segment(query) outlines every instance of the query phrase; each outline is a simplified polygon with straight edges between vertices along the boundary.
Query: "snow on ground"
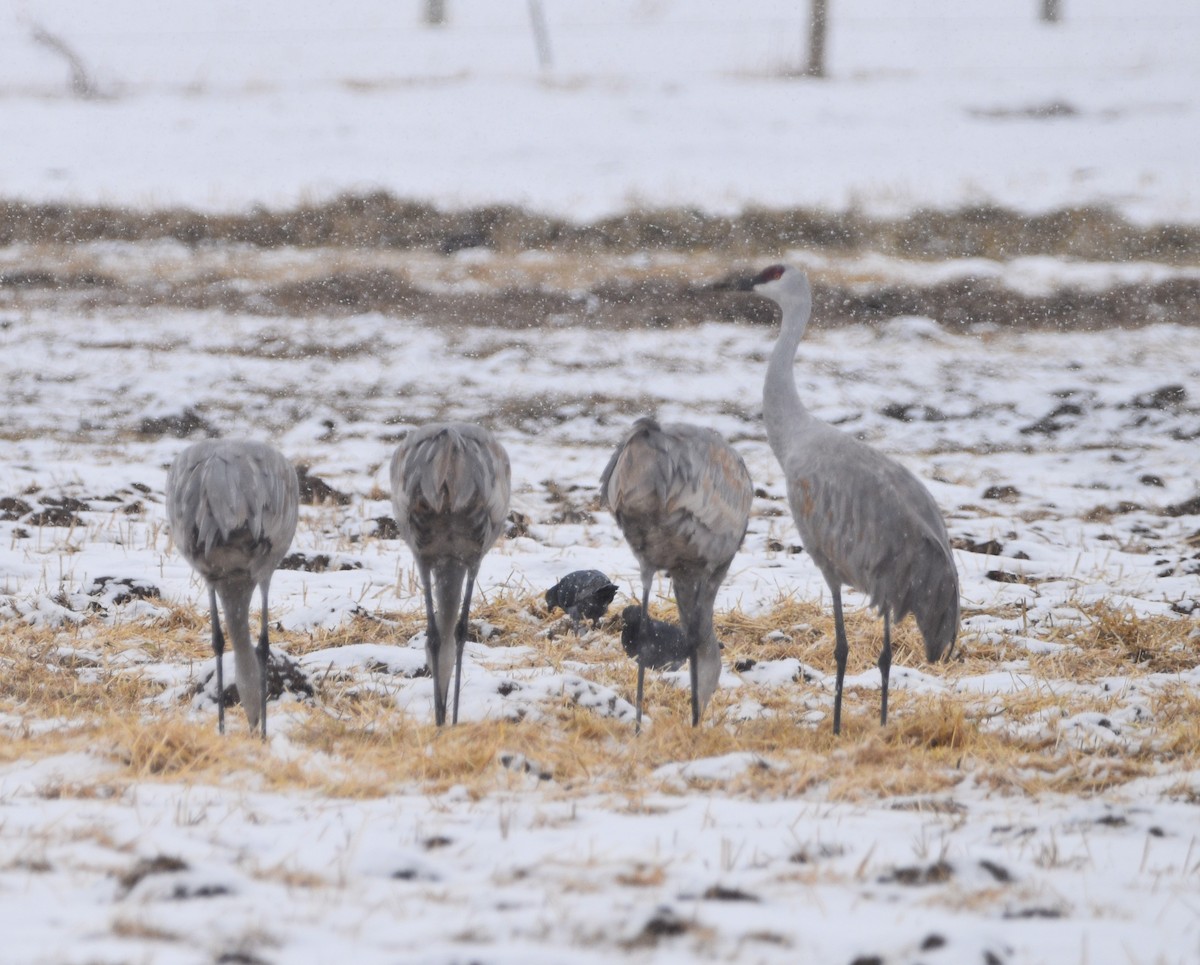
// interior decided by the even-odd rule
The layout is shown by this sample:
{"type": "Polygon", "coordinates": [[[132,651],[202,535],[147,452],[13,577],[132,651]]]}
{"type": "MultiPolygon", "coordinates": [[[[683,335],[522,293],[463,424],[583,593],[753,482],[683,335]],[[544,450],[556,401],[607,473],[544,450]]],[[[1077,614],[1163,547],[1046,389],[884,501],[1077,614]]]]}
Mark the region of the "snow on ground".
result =
{"type": "MultiPolygon", "coordinates": [[[[14,762],[0,769],[0,880],[12,961],[324,962],[350,946],[362,962],[689,960],[818,961],[1188,962],[1198,953],[1195,807],[1179,796],[1194,774],[1150,777],[1097,797],[1002,794],[967,779],[944,795],[845,802],[815,791],[793,800],[739,800],[720,788],[747,768],[788,765],[746,755],[668,764],[630,798],[566,794],[518,763],[504,792],[401,793],[374,800],[120,780],[120,765],[104,755],[14,762]]],[[[186,442],[143,422],[193,410],[223,435],[267,435],[351,501],[304,508],[294,551],[331,556],[327,571],[281,570],[273,583],[272,614],[286,630],[340,626],[356,614],[419,611],[410,554],[398,541],[378,538],[387,460],[399,432],[434,417],[477,419],[491,424],[513,457],[515,508],[529,517],[528,535],[504,540],[484,561],[481,595],[539,593],[570,568],[601,567],[631,594],[638,572],[609,515],[594,506],[595,482],[612,446],[639,411],[704,422],[725,432],[745,457],[760,493],[751,527],[718,604],[758,613],[788,594],[815,600],[825,592],[786,515],[783,481],[763,437],[759,397],[771,330],[714,323],[670,331],[432,329],[416,321],[372,315],[333,320],[246,317],[181,311],[74,313],[38,308],[7,319],[1,337],[8,455],[0,469],[0,494],[27,503],[0,525],[2,609],[11,620],[69,628],[97,605],[105,617],[71,645],[73,661],[102,665],[104,624],[156,626],[181,602],[203,606],[203,590],[168,544],[162,501],[165,465],[186,442]],[[75,516],[73,526],[33,525],[30,520],[57,507],[75,516]],[[117,602],[131,583],[162,593],[117,602]]],[[[1166,723],[1152,711],[1159,688],[1195,687],[1195,672],[1085,685],[1033,677],[1022,654],[1064,646],[1046,639],[1099,599],[1141,615],[1187,613],[1200,603],[1195,542],[1200,513],[1166,514],[1194,497],[1200,333],[1177,325],[1098,333],[944,333],[926,319],[898,319],[875,328],[812,329],[796,366],[802,393],[820,415],[900,458],[931,486],[958,546],[997,543],[991,553],[956,551],[963,582],[964,646],[1005,640],[1010,658],[981,675],[944,680],[938,668],[897,666],[893,686],[984,701],[1047,687],[1120,693],[1107,712],[1025,724],[1081,749],[1155,742],[1166,723]]],[[[629,695],[588,679],[588,666],[530,667],[523,648],[467,647],[462,719],[536,718],[563,693],[589,713],[630,719],[629,695]]],[[[312,680],[345,673],[418,720],[432,713],[420,638],[315,651],[300,660],[312,680]]],[[[722,686],[740,689],[730,726],[763,714],[764,692],[801,688],[813,732],[829,727],[830,676],[787,660],[765,660],[740,673],[727,663],[722,686]]],[[[166,703],[185,702],[206,664],[164,664],[137,650],[121,653],[130,671],[161,680],[166,703]]],[[[280,704],[271,754],[290,756],[287,704],[280,704]]],[[[849,678],[856,706],[879,687],[874,670],[849,678]]],[[[1194,617],[1179,616],[1179,646],[1194,647],[1194,617]]],[[[197,714],[212,722],[212,702],[194,699],[197,714]]],[[[14,715],[13,732],[45,725],[14,715]]]]}
{"type": "MultiPolygon", "coordinates": [[[[84,499],[93,509],[75,530],[34,529],[20,519],[1,525],[29,532],[5,567],[6,589],[17,597],[110,576],[142,576],[153,569],[167,594],[202,599],[182,560],[168,553],[161,501],[163,468],[184,444],[171,436],[138,436],[145,422],[193,410],[221,435],[266,435],[331,485],[360,498],[341,510],[306,510],[295,549],[346,553],[390,511],[385,466],[400,432],[440,417],[483,420],[497,430],[513,459],[514,507],[531,517],[531,538],[510,539],[485,559],[481,584],[537,592],[570,569],[595,565],[632,588],[638,572],[609,516],[590,507],[585,522],[549,524],[560,488],[590,506],[607,455],[637,413],[704,421],[737,443],[762,494],[746,545],[722,592],[721,604],[759,610],[787,592],[819,596],[823,583],[804,555],[769,551],[770,541],[795,542],[779,473],[761,426],[761,383],[772,332],[711,322],[686,331],[439,330],[396,318],[284,319],[177,312],[96,317],[84,323],[35,310],[2,331],[10,457],[0,469],[0,493],[45,507],[46,497],[84,499]]],[[[1200,430],[1194,390],[1200,371],[1200,335],[1192,328],[1161,326],[1137,331],[949,335],[927,320],[907,319],[881,326],[809,333],[797,371],[803,393],[819,416],[898,456],[925,479],[947,514],[952,537],[1007,545],[1001,558],[961,552],[964,600],[979,608],[1016,598],[1047,607],[1107,592],[1152,613],[1194,600],[1193,516],[1162,513],[1195,497],[1195,446],[1200,430]],[[1013,573],[1053,582],[1053,592],[988,579],[998,562],[1013,573]]],[[[343,613],[366,597],[389,609],[412,603],[395,591],[411,561],[393,545],[373,541],[356,570],[318,577],[302,571],[279,573],[273,598],[285,610],[329,601],[343,613]]]]}
{"type": "Polygon", "coordinates": [[[787,76],[801,66],[806,6],[789,0],[572,3],[544,0],[554,65],[539,71],[525,3],[514,0],[449,0],[449,24],[437,30],[418,25],[418,4],[365,0],[349,5],[290,0],[196,4],[5,0],[0,5],[0,191],[20,197],[232,209],[376,188],[451,206],[506,201],[586,219],[636,204],[734,210],[747,203],[893,211],[993,201],[1027,211],[1105,201],[1148,221],[1200,218],[1193,163],[1200,132],[1200,12],[1192,0],[1099,0],[1071,5],[1054,28],[1036,21],[1036,2],[840,0],[831,10],[828,83],[787,76]],[[75,52],[98,88],[92,100],[71,98],[67,59],[31,38],[40,27],[75,52]]]}
{"type": "MultiPolygon", "coordinates": [[[[222,783],[134,778],[111,747],[54,753],[73,721],[25,713],[0,666],[1,729],[15,746],[46,740],[45,754],[0,755],[0,961],[17,963],[402,962],[773,962],[1192,963],[1200,959],[1199,773],[1164,765],[1112,786],[1103,775],[1141,747],[1162,748],[1187,721],[1165,719],[1166,695],[1195,693],[1199,578],[1196,444],[1200,436],[1200,335],[1192,323],[1093,333],[943,331],[926,318],[902,318],[878,326],[809,331],[795,373],[815,412],[910,465],[944,507],[963,584],[963,648],[1004,654],[979,673],[922,665],[894,667],[895,724],[910,692],[970,707],[985,729],[1027,732],[1096,777],[1085,794],[1029,790],[1019,767],[1003,785],[961,772],[938,793],[832,794],[874,738],[848,734],[795,797],[737,794],[738,780],[795,766],[797,756],[760,750],[667,761],[640,787],[569,788],[520,755],[497,756],[491,793],[410,787],[378,798],[275,789],[244,774],[222,783]],[[1034,660],[1076,657],[1099,604],[1179,626],[1168,648],[1179,669],[1078,679],[1035,672],[1034,660]],[[1004,700],[1038,693],[1103,695],[1103,710],[1004,717],[1004,700]]],[[[1040,27],[1031,4],[840,0],[833,6],[829,83],[795,79],[804,10],[789,2],[545,2],[555,65],[537,69],[524,3],[451,0],[448,27],[419,29],[416,4],[5,2],[0,5],[0,190],[6,197],[235,209],[372,188],[447,205],[512,202],[584,218],[637,205],[733,210],[750,203],[885,211],[993,200],[1026,211],[1105,202],[1144,220],[1200,218],[1193,167],[1200,130],[1200,15],[1191,1],[1067,3],[1063,25],[1040,27]],[[96,83],[96,98],[69,97],[66,59],[30,38],[38,26],[71,47],[96,83]]],[[[385,463],[403,431],[430,418],[470,418],[491,424],[513,457],[514,507],[529,523],[485,559],[481,599],[539,594],[570,568],[600,567],[629,594],[637,569],[594,489],[608,452],[638,413],[712,424],[743,453],[759,491],[749,534],[718,603],[751,614],[828,595],[798,542],[760,422],[760,388],[772,331],[711,322],[673,330],[435,328],[414,317],[287,318],[164,309],[95,309],[68,291],[1,312],[0,634],[57,630],[44,659],[85,683],[136,676],[161,688],[146,714],[177,707],[211,727],[215,713],[201,688],[213,662],[163,659],[152,637],[205,594],[168,542],[162,502],[166,465],[185,443],[170,427],[270,438],[350,500],[303,508],[294,551],[331,560],[324,570],[282,569],[272,585],[272,616],[285,635],[349,627],[356,616],[407,616],[420,608],[409,551],[386,535],[385,463]],[[146,640],[117,649],[111,639],[132,629],[146,640]]],[[[546,721],[564,697],[586,715],[627,727],[630,694],[583,660],[548,666],[493,637],[467,647],[463,718],[546,721]]],[[[419,635],[394,639],[307,650],[298,658],[319,696],[272,704],[271,762],[311,755],[294,730],[333,679],[423,722],[432,712],[419,635]]],[[[1194,277],[1195,267],[1064,263],[1050,258],[935,263],[791,252],[790,259],[853,279],[995,279],[1027,293],[1194,277]]],[[[724,729],[750,728],[786,693],[804,740],[828,739],[830,675],[792,655],[723,669],[724,729]]],[[[85,254],[148,284],[233,258],[316,264],[327,254],[99,243],[85,254]]],[[[873,712],[877,671],[850,678],[852,718],[873,712]]],[[[429,268],[451,286],[488,253],[471,250],[429,268]]],[[[0,253],[6,269],[48,253],[13,247],[0,253]]],[[[777,627],[773,648],[813,628],[777,627]]],[[[624,660],[603,631],[587,645],[624,660]]]]}
{"type": "Polygon", "coordinates": [[[730,960],[760,962],[1189,962],[1196,954],[1194,805],[1044,801],[1036,811],[1018,801],[967,796],[968,806],[894,799],[888,806],[833,806],[817,801],[754,802],[648,795],[638,810],[614,810],[603,801],[558,802],[518,789],[474,802],[452,793],[432,799],[416,794],[367,803],[164,785],[141,787],[121,800],[45,800],[22,806],[60,768],[75,772],[77,761],[49,761],[26,773],[8,773],[0,784],[11,863],[4,873],[6,958],[11,962],[330,962],[351,953],[357,962],[572,962],[730,960]],[[950,876],[949,895],[930,900],[950,876]],[[150,862],[162,852],[179,863],[150,862]]]}

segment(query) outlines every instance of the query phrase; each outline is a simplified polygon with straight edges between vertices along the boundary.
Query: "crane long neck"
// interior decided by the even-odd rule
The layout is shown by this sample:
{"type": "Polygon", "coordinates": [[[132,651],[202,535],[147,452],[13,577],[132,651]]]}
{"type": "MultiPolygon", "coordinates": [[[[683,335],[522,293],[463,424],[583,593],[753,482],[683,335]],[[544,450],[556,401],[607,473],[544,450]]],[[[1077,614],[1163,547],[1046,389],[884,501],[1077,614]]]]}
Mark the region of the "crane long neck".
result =
{"type": "Polygon", "coordinates": [[[764,385],[764,418],[769,442],[778,457],[790,442],[796,428],[812,418],[800,399],[794,376],[794,361],[799,342],[804,333],[811,314],[811,294],[807,289],[796,297],[781,300],[782,316],[781,330],[770,358],[764,385]]]}

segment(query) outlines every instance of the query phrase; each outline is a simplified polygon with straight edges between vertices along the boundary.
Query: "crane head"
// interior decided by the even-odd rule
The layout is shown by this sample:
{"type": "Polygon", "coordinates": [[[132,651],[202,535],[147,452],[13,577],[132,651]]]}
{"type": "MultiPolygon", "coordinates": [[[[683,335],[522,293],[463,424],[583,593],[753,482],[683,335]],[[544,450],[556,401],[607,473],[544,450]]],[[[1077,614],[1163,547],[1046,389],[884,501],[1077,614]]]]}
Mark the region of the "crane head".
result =
{"type": "Polygon", "coordinates": [[[781,264],[775,264],[766,268],[748,281],[745,289],[777,303],[783,307],[786,315],[789,311],[795,310],[807,317],[811,310],[811,291],[806,273],[794,267],[781,264]]]}
{"type": "Polygon", "coordinates": [[[766,268],[750,280],[750,286],[751,290],[763,285],[780,280],[784,275],[787,270],[785,266],[781,264],[775,264],[766,268]]]}
{"type": "Polygon", "coordinates": [[[767,286],[785,279],[789,276],[799,274],[796,270],[782,264],[774,264],[755,274],[741,274],[732,276],[712,287],[716,290],[729,290],[745,292],[753,292],[770,297],[769,293],[779,287],[779,284],[763,291],[763,286],[767,286]]]}

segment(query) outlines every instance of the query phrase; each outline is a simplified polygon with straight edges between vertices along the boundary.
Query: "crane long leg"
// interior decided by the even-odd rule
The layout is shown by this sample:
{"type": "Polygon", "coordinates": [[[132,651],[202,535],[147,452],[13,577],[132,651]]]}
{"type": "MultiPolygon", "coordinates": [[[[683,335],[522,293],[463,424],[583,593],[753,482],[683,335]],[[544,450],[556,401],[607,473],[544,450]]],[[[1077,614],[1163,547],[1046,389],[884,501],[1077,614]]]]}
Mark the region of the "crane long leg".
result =
{"type": "Polygon", "coordinates": [[[648,611],[648,605],[651,586],[653,581],[654,571],[643,571],[642,576],[643,588],[641,604],[641,618],[638,628],[638,663],[636,697],[636,708],[635,733],[640,733],[644,687],[645,665],[645,657],[651,636],[650,629],[650,619],[648,611]]]}
{"type": "Polygon", "coordinates": [[[689,674],[691,690],[691,709],[692,727],[698,726],[700,717],[699,690],[699,622],[698,587],[692,583],[689,577],[680,578],[679,574],[673,574],[674,589],[682,626],[689,649],[689,674]]]}
{"type": "Polygon", "coordinates": [[[690,680],[691,688],[691,705],[692,727],[698,727],[701,713],[698,694],[699,684],[698,650],[694,648],[691,652],[689,659],[690,680]]]}
{"type": "Polygon", "coordinates": [[[431,658],[430,672],[433,679],[433,688],[435,719],[436,725],[441,726],[445,720],[445,707],[442,701],[437,681],[437,668],[439,664],[440,642],[433,605],[431,572],[427,564],[419,561],[418,565],[423,585],[427,620],[426,643],[428,652],[431,658]]]}
{"type": "Polygon", "coordinates": [[[456,639],[455,676],[453,704],[452,724],[457,724],[458,716],[462,660],[464,647],[469,625],[469,616],[473,587],[477,573],[477,570],[470,570],[467,576],[461,613],[460,618],[456,626],[456,639]]]}
{"type": "Polygon", "coordinates": [[[833,730],[835,735],[840,733],[843,684],[849,648],[844,627],[840,585],[831,586],[835,621],[835,631],[836,639],[834,652],[836,664],[836,683],[833,730]]]}
{"type": "Polygon", "coordinates": [[[261,737],[265,742],[267,735],[267,702],[268,686],[267,675],[269,660],[268,609],[268,585],[264,583],[260,586],[261,598],[261,610],[260,631],[257,650],[257,654],[260,674],[260,687],[259,700],[261,737]]]}
{"type": "Polygon", "coordinates": [[[881,675],[882,689],[880,723],[884,726],[887,722],[889,676],[892,657],[892,648],[890,636],[890,613],[885,609],[883,616],[884,622],[884,635],[883,646],[879,655],[878,664],[881,675]]]}
{"type": "Polygon", "coordinates": [[[224,735],[224,697],[223,674],[223,654],[225,646],[224,637],[221,628],[215,588],[210,585],[209,590],[211,628],[212,634],[212,647],[216,662],[215,672],[216,676],[218,720],[219,733],[224,735]]]}

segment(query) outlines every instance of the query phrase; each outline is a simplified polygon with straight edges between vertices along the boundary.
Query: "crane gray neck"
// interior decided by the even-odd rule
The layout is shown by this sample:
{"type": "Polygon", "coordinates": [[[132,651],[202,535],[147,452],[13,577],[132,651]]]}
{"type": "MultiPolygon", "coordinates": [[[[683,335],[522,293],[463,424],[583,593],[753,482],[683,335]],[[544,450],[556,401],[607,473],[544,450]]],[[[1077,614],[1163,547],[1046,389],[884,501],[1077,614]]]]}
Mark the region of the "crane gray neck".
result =
{"type": "Polygon", "coordinates": [[[781,329],[769,362],[764,388],[764,418],[769,442],[778,457],[783,454],[793,437],[795,428],[812,418],[800,399],[794,376],[794,361],[799,342],[805,331],[811,315],[812,304],[811,289],[804,277],[800,276],[800,282],[768,296],[782,308],[781,329]]]}

